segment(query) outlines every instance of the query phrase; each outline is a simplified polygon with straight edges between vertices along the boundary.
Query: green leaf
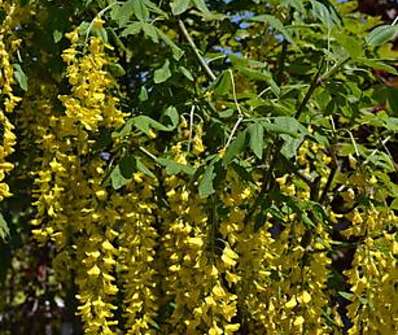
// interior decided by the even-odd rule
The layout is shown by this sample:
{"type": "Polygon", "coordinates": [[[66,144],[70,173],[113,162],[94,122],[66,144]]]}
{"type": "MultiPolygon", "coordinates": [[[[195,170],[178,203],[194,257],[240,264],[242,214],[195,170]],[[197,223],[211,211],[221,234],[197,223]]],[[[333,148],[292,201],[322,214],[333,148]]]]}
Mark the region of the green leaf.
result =
{"type": "Polygon", "coordinates": [[[312,12],[314,17],[320,19],[320,21],[324,23],[326,27],[331,27],[335,25],[340,25],[342,22],[341,18],[336,9],[328,0],[311,0],[312,8],[312,12]]]}
{"type": "Polygon", "coordinates": [[[264,206],[262,206],[262,209],[258,214],[255,219],[255,223],[254,228],[256,232],[261,228],[262,228],[267,221],[267,215],[270,214],[275,221],[279,224],[281,225],[285,225],[284,216],[283,214],[277,206],[268,204],[270,203],[266,199],[264,206]]]}
{"type": "Polygon", "coordinates": [[[342,291],[339,291],[338,294],[344,298],[350,301],[353,301],[354,297],[355,296],[351,293],[342,291]]]}
{"type": "Polygon", "coordinates": [[[157,31],[153,25],[148,23],[144,23],[142,27],[144,32],[145,36],[149,37],[154,43],[158,43],[159,42],[159,38],[157,32],[157,31]]]}
{"type": "Polygon", "coordinates": [[[138,129],[142,131],[147,134],[149,134],[150,127],[157,130],[164,131],[168,132],[173,130],[175,126],[166,126],[155,120],[149,117],[144,115],[143,115],[138,116],[133,118],[133,122],[132,124],[138,129]]]}
{"type": "Polygon", "coordinates": [[[381,169],[385,172],[387,173],[391,173],[395,171],[394,163],[389,155],[383,152],[379,151],[377,152],[373,152],[368,155],[367,160],[372,163],[377,167],[381,169]]]}
{"type": "Polygon", "coordinates": [[[393,25],[384,25],[377,27],[371,31],[368,35],[366,39],[367,42],[370,47],[376,47],[384,44],[394,39],[396,36],[398,32],[398,27],[397,25],[391,26],[393,25]]]}
{"type": "Polygon", "coordinates": [[[180,65],[179,70],[188,80],[193,81],[194,81],[193,75],[192,74],[188,69],[183,66],[181,66],[180,65]]]}
{"type": "Polygon", "coordinates": [[[235,68],[241,73],[250,79],[260,81],[266,81],[270,86],[271,91],[278,97],[279,97],[280,93],[280,89],[269,72],[264,69],[260,70],[262,71],[252,69],[248,67],[240,66],[236,66],[235,68]]]}
{"type": "Polygon", "coordinates": [[[362,41],[357,38],[351,37],[344,33],[341,33],[337,35],[337,40],[340,45],[342,45],[352,59],[356,59],[361,56],[363,55],[363,48],[360,42],[362,41]]]}
{"type": "Polygon", "coordinates": [[[58,30],[54,30],[53,33],[53,39],[55,43],[58,43],[63,37],[63,33],[58,30]]]}
{"type": "Polygon", "coordinates": [[[210,14],[210,12],[204,0],[192,0],[193,3],[195,7],[201,11],[202,13],[206,14],[210,14]]]}
{"type": "Polygon", "coordinates": [[[141,160],[140,158],[136,158],[136,169],[139,171],[152,178],[156,178],[156,177],[147,167],[141,160]]]}
{"type": "Polygon", "coordinates": [[[267,69],[267,64],[262,62],[252,60],[240,57],[236,55],[230,55],[229,58],[233,65],[233,67],[248,78],[257,81],[265,81],[269,84],[272,91],[278,98],[280,94],[280,89],[276,83],[273,79],[272,75],[267,69]]]}
{"type": "Polygon", "coordinates": [[[264,130],[263,126],[259,123],[255,123],[248,127],[248,131],[250,136],[250,147],[254,154],[260,159],[262,159],[263,154],[264,142],[264,130]]]}
{"type": "Polygon", "coordinates": [[[219,76],[216,81],[214,85],[214,93],[218,95],[223,96],[227,95],[231,91],[232,87],[231,75],[229,71],[223,71],[219,76]]]}
{"type": "Polygon", "coordinates": [[[131,179],[132,177],[132,175],[136,169],[136,162],[135,157],[130,154],[126,155],[120,160],[119,165],[120,172],[122,176],[126,179],[131,179]]]}
{"type": "Polygon", "coordinates": [[[91,24],[85,21],[81,22],[81,23],[78,28],[79,35],[84,36],[86,35],[89,30],[90,25],[91,24]]]}
{"type": "Polygon", "coordinates": [[[172,50],[173,54],[173,58],[176,60],[179,60],[182,56],[184,53],[166,34],[162,31],[160,29],[156,28],[159,36],[172,50]]]}
{"type": "Polygon", "coordinates": [[[215,193],[215,190],[213,184],[213,180],[215,179],[216,175],[214,171],[214,164],[212,164],[206,167],[198,188],[200,198],[204,199],[211,195],[215,193]]]}
{"type": "Polygon", "coordinates": [[[218,114],[220,118],[229,118],[235,114],[235,110],[233,108],[229,108],[223,111],[219,112],[219,114],[218,114]]]}
{"type": "Polygon", "coordinates": [[[108,34],[106,29],[102,27],[103,28],[94,28],[92,29],[93,33],[101,39],[104,43],[108,43],[108,34]]]}
{"type": "Polygon", "coordinates": [[[171,2],[170,6],[172,10],[173,15],[179,15],[185,12],[191,5],[191,0],[175,0],[171,2]]]}
{"type": "Polygon", "coordinates": [[[238,134],[236,138],[228,147],[224,155],[223,160],[224,164],[227,165],[238,155],[245,150],[247,134],[246,129],[238,134]]]}
{"type": "Polygon", "coordinates": [[[110,175],[111,182],[113,189],[117,190],[128,184],[130,181],[130,180],[125,178],[122,174],[119,165],[117,165],[112,171],[110,175]]]}
{"type": "Polygon", "coordinates": [[[386,129],[387,129],[394,132],[398,132],[398,118],[394,117],[390,117],[388,116],[385,120],[385,125],[386,129]]]}
{"type": "Polygon", "coordinates": [[[13,64],[14,72],[14,76],[17,82],[21,88],[22,89],[25,91],[27,91],[28,87],[28,82],[27,77],[19,64],[13,64]]]}
{"type": "MultiPolygon", "coordinates": [[[[168,18],[168,17],[167,13],[159,8],[156,4],[149,0],[143,0],[143,1],[147,8],[151,10],[153,12],[157,14],[166,17],[164,18],[168,18]]],[[[161,5],[161,2],[160,3],[161,5]]]]}
{"type": "Polygon", "coordinates": [[[297,150],[301,144],[303,140],[303,138],[302,137],[297,139],[285,134],[281,134],[281,138],[285,141],[281,149],[281,154],[287,158],[288,159],[292,158],[296,156],[297,150]]]}
{"type": "Polygon", "coordinates": [[[117,190],[128,184],[131,181],[133,173],[139,171],[148,176],[153,178],[157,178],[145,165],[140,158],[136,158],[131,154],[127,154],[122,158],[118,164],[112,171],[110,175],[112,187],[117,190]]]}
{"type": "Polygon", "coordinates": [[[8,225],[3,216],[1,212],[0,215],[0,238],[3,240],[5,240],[9,234],[9,229],[8,225]]]}
{"type": "Polygon", "coordinates": [[[359,63],[369,67],[373,69],[381,70],[395,75],[398,75],[398,71],[392,66],[387,64],[382,61],[377,59],[359,58],[357,60],[359,63]]]}
{"type": "Polygon", "coordinates": [[[157,85],[166,81],[171,77],[170,64],[169,60],[166,60],[162,67],[158,69],[154,72],[154,81],[157,85]]]}
{"type": "Polygon", "coordinates": [[[391,203],[389,207],[391,208],[389,209],[398,210],[398,198],[395,198],[391,203]]]}
{"type": "Polygon", "coordinates": [[[178,125],[179,121],[179,115],[177,109],[173,106],[169,106],[162,115],[161,120],[166,126],[168,130],[169,131],[175,130],[178,125]]]}
{"type": "Polygon", "coordinates": [[[111,11],[110,14],[111,19],[117,22],[119,26],[120,27],[125,26],[129,20],[133,13],[133,9],[132,2],[130,1],[126,1],[120,6],[113,6],[111,11]]]}
{"type": "Polygon", "coordinates": [[[188,165],[184,165],[176,162],[170,159],[162,158],[157,159],[158,163],[165,167],[165,169],[166,173],[170,175],[174,175],[178,174],[182,172],[191,176],[195,173],[195,170],[192,166],[188,165]]]}
{"type": "Polygon", "coordinates": [[[253,177],[251,173],[249,172],[251,171],[250,166],[251,168],[250,164],[247,164],[247,162],[241,161],[235,161],[231,163],[231,166],[243,181],[248,181],[254,183],[253,177]]]}
{"type": "Polygon", "coordinates": [[[134,127],[141,131],[150,136],[150,130],[151,128],[162,131],[168,132],[174,130],[173,126],[166,126],[148,116],[144,115],[139,115],[128,120],[122,128],[118,131],[113,132],[112,135],[113,138],[117,138],[124,137],[128,135],[132,132],[132,128],[134,127]]]}
{"type": "Polygon", "coordinates": [[[130,153],[122,158],[112,171],[110,175],[111,182],[113,189],[117,190],[128,184],[131,181],[132,175],[137,169],[137,165],[136,160],[130,153]]]}
{"type": "Polygon", "coordinates": [[[134,13],[138,20],[142,21],[146,21],[149,17],[149,11],[147,7],[145,5],[143,0],[129,0],[132,1],[132,6],[134,13]]]}
{"type": "Polygon", "coordinates": [[[298,122],[295,118],[291,117],[286,117],[280,116],[282,117],[276,117],[273,119],[273,123],[267,122],[262,122],[263,127],[270,132],[282,134],[286,134],[296,138],[300,137],[303,134],[307,133],[306,128],[298,122]]]}
{"type": "Polygon", "coordinates": [[[145,86],[142,86],[140,90],[139,96],[138,97],[140,101],[140,102],[144,102],[148,100],[149,96],[148,98],[148,92],[145,86]]]}
{"type": "Polygon", "coordinates": [[[277,18],[275,16],[269,15],[264,14],[264,15],[255,16],[251,18],[250,17],[250,21],[262,22],[267,23],[275,30],[281,33],[286,39],[286,40],[295,45],[295,43],[293,39],[288,31],[284,26],[282,22],[277,18]]]}
{"type": "Polygon", "coordinates": [[[316,226],[315,224],[304,211],[302,211],[300,216],[302,221],[303,221],[303,224],[310,228],[315,228],[316,226]]]}
{"type": "Polygon", "coordinates": [[[126,37],[126,36],[139,34],[142,29],[143,29],[143,23],[141,22],[133,22],[133,23],[129,25],[122,31],[121,36],[122,37],[126,37]]]}
{"type": "Polygon", "coordinates": [[[124,77],[122,76],[126,75],[126,71],[124,69],[120,64],[116,63],[108,64],[109,70],[114,77],[124,77]]]}
{"type": "Polygon", "coordinates": [[[305,12],[305,8],[302,0],[281,0],[281,5],[285,6],[289,6],[292,7],[301,13],[303,13],[305,12]]]}

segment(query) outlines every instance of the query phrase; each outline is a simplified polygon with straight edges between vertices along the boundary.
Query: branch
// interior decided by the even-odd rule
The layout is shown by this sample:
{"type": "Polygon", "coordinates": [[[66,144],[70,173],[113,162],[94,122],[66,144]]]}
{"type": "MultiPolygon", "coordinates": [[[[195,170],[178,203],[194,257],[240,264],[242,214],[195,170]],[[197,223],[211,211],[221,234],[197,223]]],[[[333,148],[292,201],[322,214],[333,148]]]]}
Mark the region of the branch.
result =
{"type": "MultiPolygon", "coordinates": [[[[285,63],[288,50],[288,42],[286,38],[285,37],[282,43],[282,50],[279,57],[276,77],[277,83],[280,85],[282,83],[284,68],[285,70],[285,63]]],[[[292,22],[294,13],[294,9],[292,8],[291,7],[288,18],[286,23],[290,25],[292,22]]]]}
{"type": "Polygon", "coordinates": [[[324,82],[340,70],[341,67],[350,60],[350,57],[346,57],[339,62],[334,65],[331,69],[324,74],[325,75],[320,76],[320,74],[323,68],[325,61],[324,57],[323,59],[322,57],[321,63],[317,72],[313,79],[309,88],[307,92],[299,106],[296,112],[295,117],[297,119],[300,117],[306,105],[317,87],[318,87],[324,82]]]}
{"type": "Polygon", "coordinates": [[[319,68],[316,74],[313,78],[309,88],[305,95],[296,112],[294,116],[297,120],[300,117],[305,107],[315,90],[318,86],[320,81],[320,74],[323,68],[325,61],[324,57],[323,59],[322,57],[321,62],[319,68]]]}
{"type": "Polygon", "coordinates": [[[212,80],[214,81],[216,80],[216,76],[215,75],[206,62],[201,55],[198,49],[190,35],[183,21],[181,20],[178,21],[180,29],[190,45],[199,61],[204,69],[212,80]]]}

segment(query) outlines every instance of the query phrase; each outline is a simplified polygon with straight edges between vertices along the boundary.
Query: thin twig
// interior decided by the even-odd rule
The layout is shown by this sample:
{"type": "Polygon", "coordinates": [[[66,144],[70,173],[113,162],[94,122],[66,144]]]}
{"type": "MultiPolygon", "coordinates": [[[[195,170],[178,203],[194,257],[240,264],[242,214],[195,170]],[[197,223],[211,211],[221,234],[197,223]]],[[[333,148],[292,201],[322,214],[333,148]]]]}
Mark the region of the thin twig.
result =
{"type": "Polygon", "coordinates": [[[334,165],[331,169],[326,183],[323,190],[321,195],[319,199],[319,203],[322,204],[326,201],[328,192],[330,188],[339,169],[338,166],[334,165]]]}
{"type": "Polygon", "coordinates": [[[156,162],[158,161],[157,157],[144,148],[145,147],[140,146],[139,149],[144,153],[154,160],[156,162]]]}
{"type": "Polygon", "coordinates": [[[258,94],[258,98],[261,98],[261,96],[268,92],[268,91],[272,89],[269,87],[268,87],[263,90],[258,94]]]}
{"type": "Polygon", "coordinates": [[[181,30],[194,52],[199,61],[206,72],[213,81],[217,80],[215,75],[199,52],[199,50],[195,44],[188,31],[183,21],[179,20],[178,22],[181,30]]]}
{"type": "Polygon", "coordinates": [[[357,144],[353,135],[351,131],[347,130],[346,130],[348,133],[353,144],[355,151],[356,154],[358,158],[360,158],[360,154],[357,144]]]}
{"type": "Polygon", "coordinates": [[[321,76],[320,74],[323,68],[325,60],[326,59],[322,58],[318,71],[314,77],[307,92],[299,106],[294,117],[298,119],[301,115],[305,107],[315,90],[315,89],[332,76],[338,72],[342,66],[348,62],[351,58],[347,57],[336,63],[333,67],[324,74],[321,76]]]}
{"type": "Polygon", "coordinates": [[[232,130],[230,135],[224,148],[224,150],[226,150],[232,141],[233,137],[239,126],[242,121],[243,121],[244,117],[243,113],[240,107],[239,103],[237,99],[235,82],[232,70],[230,68],[228,71],[230,75],[232,85],[233,97],[235,105],[239,115],[239,117],[232,130]]]}
{"type": "Polygon", "coordinates": [[[191,148],[192,139],[193,135],[193,127],[194,117],[195,105],[192,105],[190,113],[189,122],[189,135],[188,148],[188,152],[190,152],[191,148]]]}
{"type": "Polygon", "coordinates": [[[391,152],[386,145],[387,141],[391,138],[390,137],[389,135],[385,140],[386,140],[386,142],[382,141],[381,142],[383,147],[386,151],[392,162],[396,171],[398,172],[396,162],[395,164],[394,158],[391,152]]]}
{"type": "MultiPolygon", "coordinates": [[[[370,158],[376,154],[378,150],[377,148],[373,150],[364,162],[363,165],[365,165],[369,162],[370,158]]],[[[389,135],[387,138],[382,141],[381,142],[381,143],[383,146],[389,141],[391,137],[389,135]]]]}
{"type": "Polygon", "coordinates": [[[89,35],[91,31],[95,21],[97,18],[101,18],[101,17],[107,10],[111,9],[114,5],[119,4],[121,3],[117,1],[113,3],[112,3],[106,7],[101,10],[93,19],[90,23],[86,33],[85,41],[85,45],[86,45],[88,41],[89,35]]]}
{"type": "Polygon", "coordinates": [[[239,117],[232,130],[230,135],[224,148],[224,150],[226,150],[232,141],[233,137],[237,130],[239,126],[243,119],[243,116],[239,116],[239,117]]]}
{"type": "Polygon", "coordinates": [[[235,82],[232,70],[230,68],[228,71],[230,75],[231,79],[233,94],[234,103],[235,103],[237,110],[240,116],[243,117],[243,114],[237,99],[236,88],[235,82]]]}
{"type": "Polygon", "coordinates": [[[303,113],[304,108],[308,102],[316,88],[317,88],[319,84],[320,74],[322,71],[324,65],[325,59],[323,58],[322,57],[321,62],[319,68],[316,74],[313,78],[309,88],[304,97],[297,110],[295,114],[295,118],[298,119],[301,115],[302,111],[303,113]]]}
{"type": "MultiPolygon", "coordinates": [[[[337,132],[334,120],[332,115],[330,115],[330,119],[332,126],[332,133],[333,131],[332,142],[330,148],[330,153],[332,160],[333,166],[332,164],[328,178],[320,196],[318,202],[322,205],[327,200],[327,196],[330,188],[331,187],[335,177],[340,170],[340,165],[336,154],[335,147],[335,146],[337,142],[337,132]]],[[[354,145],[357,151],[356,143],[350,131],[354,145]]]]}
{"type": "MultiPolygon", "coordinates": [[[[288,40],[285,38],[282,43],[282,50],[279,57],[276,77],[277,83],[280,85],[282,82],[283,77],[283,73],[285,69],[286,55],[287,57],[288,47],[288,40]]],[[[294,13],[294,9],[292,8],[291,8],[286,24],[289,25],[292,23],[294,13]]]]}
{"type": "Polygon", "coordinates": [[[247,224],[257,209],[261,202],[264,196],[270,191],[272,184],[274,180],[272,177],[272,173],[277,160],[277,154],[280,150],[281,146],[283,142],[279,140],[276,143],[274,147],[269,148],[266,160],[267,162],[270,158],[271,160],[268,168],[263,175],[262,182],[262,186],[260,191],[254,202],[244,219],[245,224],[247,224]]]}

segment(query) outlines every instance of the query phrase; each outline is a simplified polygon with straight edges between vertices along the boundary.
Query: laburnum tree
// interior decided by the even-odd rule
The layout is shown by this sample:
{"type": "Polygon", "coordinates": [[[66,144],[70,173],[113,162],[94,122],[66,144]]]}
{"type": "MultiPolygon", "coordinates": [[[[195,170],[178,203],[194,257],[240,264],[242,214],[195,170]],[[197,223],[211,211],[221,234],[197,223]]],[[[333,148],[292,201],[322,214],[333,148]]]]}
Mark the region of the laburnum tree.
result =
{"type": "Polygon", "coordinates": [[[398,94],[394,85],[386,85],[384,77],[398,75],[394,64],[398,54],[392,44],[398,32],[397,20],[383,23],[380,17],[359,13],[357,1],[301,0],[206,1],[202,0],[80,0],[0,0],[0,237],[0,334],[85,334],[89,335],[190,334],[228,335],[237,334],[320,334],[379,335],[398,334],[398,147],[398,94]]]}

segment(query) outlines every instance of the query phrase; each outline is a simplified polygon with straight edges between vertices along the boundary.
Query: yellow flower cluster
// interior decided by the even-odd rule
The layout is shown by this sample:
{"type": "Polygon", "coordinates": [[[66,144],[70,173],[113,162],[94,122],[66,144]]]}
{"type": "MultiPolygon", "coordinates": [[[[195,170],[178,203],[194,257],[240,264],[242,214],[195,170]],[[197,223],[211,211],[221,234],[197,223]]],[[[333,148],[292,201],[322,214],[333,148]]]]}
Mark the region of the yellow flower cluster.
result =
{"type": "Polygon", "coordinates": [[[96,37],[91,38],[88,45],[88,52],[82,55],[79,51],[79,38],[78,31],[76,30],[67,35],[71,42],[71,46],[62,53],[63,60],[68,64],[67,71],[67,75],[71,88],[71,95],[59,96],[66,109],[66,114],[69,118],[71,123],[79,121],[87,131],[95,131],[102,125],[111,128],[123,125],[124,116],[117,107],[119,101],[117,97],[107,93],[115,82],[104,67],[112,61],[106,54],[104,49],[108,46],[102,42],[100,38],[96,37]]]}
{"type": "Polygon", "coordinates": [[[398,242],[394,233],[387,232],[393,227],[397,227],[398,217],[388,209],[382,208],[373,208],[360,214],[357,210],[352,217],[352,224],[356,228],[351,230],[350,235],[354,234],[359,239],[351,269],[345,271],[352,294],[351,303],[348,307],[348,315],[354,324],[348,333],[352,335],[360,333],[368,334],[393,334],[398,332],[398,303],[396,298],[398,291],[396,284],[398,277],[398,242]]]}
{"type": "MultiPolygon", "coordinates": [[[[175,176],[165,176],[163,184],[165,192],[168,208],[160,212],[164,225],[161,230],[161,237],[160,241],[163,247],[160,252],[160,256],[163,263],[159,265],[166,275],[161,288],[169,299],[163,303],[169,304],[173,303],[175,308],[167,321],[169,325],[169,334],[178,334],[182,333],[199,334],[203,326],[203,318],[207,318],[208,308],[204,310],[202,303],[209,294],[211,283],[217,275],[213,270],[212,264],[210,264],[207,255],[207,249],[208,219],[204,210],[202,201],[188,189],[184,180],[175,176]]],[[[187,164],[186,153],[182,151],[181,144],[177,143],[171,150],[174,160],[183,164],[187,164]]]]}
{"type": "Polygon", "coordinates": [[[111,303],[113,298],[118,291],[118,288],[115,283],[116,279],[113,275],[115,268],[118,249],[114,247],[113,242],[118,233],[110,228],[103,229],[102,224],[104,221],[111,227],[115,222],[115,213],[111,210],[104,209],[87,213],[92,219],[86,218],[86,224],[88,225],[87,234],[80,237],[76,244],[77,250],[77,258],[81,261],[82,265],[77,273],[77,283],[79,287],[79,293],[77,297],[81,304],[78,309],[83,321],[86,325],[85,330],[85,334],[100,334],[109,335],[114,334],[112,327],[117,324],[113,314],[117,307],[111,303]]]}
{"type": "MultiPolygon", "coordinates": [[[[66,110],[60,112],[53,108],[58,93],[52,85],[43,82],[32,86],[31,96],[37,95],[32,104],[23,104],[23,110],[32,109],[22,122],[29,142],[33,138],[40,156],[35,162],[35,199],[36,213],[33,233],[40,242],[49,241],[55,244],[58,254],[53,264],[61,280],[71,277],[73,271],[78,289],[79,313],[84,323],[84,330],[87,335],[140,334],[230,335],[242,333],[255,334],[338,334],[342,327],[334,302],[329,301],[327,282],[331,278],[332,246],[330,234],[342,218],[352,223],[341,235],[359,238],[351,270],[344,271],[353,296],[347,314],[354,323],[348,334],[393,334],[397,332],[397,313],[396,290],[398,245],[392,228],[398,220],[391,211],[384,212],[378,208],[357,208],[346,214],[336,214],[328,207],[331,224],[305,208],[321,198],[333,168],[331,156],[323,146],[306,140],[297,151],[301,177],[293,173],[280,176],[271,181],[258,178],[257,171],[251,171],[253,182],[245,182],[231,166],[225,167],[224,181],[208,199],[201,199],[196,188],[181,174],[171,174],[165,169],[156,171],[157,178],[135,171],[121,190],[114,191],[104,183],[110,168],[94,151],[95,138],[103,127],[114,129],[124,124],[124,114],[118,109],[119,101],[110,88],[118,86],[106,69],[113,60],[107,53],[112,50],[98,37],[89,38],[87,48],[82,45],[80,34],[76,30],[67,35],[72,45],[62,53],[71,93],[58,96],[66,110]],[[271,185],[283,202],[271,197],[252,210],[262,192],[265,183],[271,185]],[[307,181],[319,181],[314,189],[307,181]],[[336,320],[326,319],[325,314],[334,315],[336,320]],[[304,206],[301,212],[294,207],[304,206]]],[[[157,134],[149,132],[146,149],[151,148],[153,155],[165,154],[177,164],[199,166],[205,161],[204,124],[188,126],[184,120],[169,143],[154,144],[157,134]]],[[[343,193],[346,203],[354,202],[354,187],[364,192],[373,187],[362,175],[354,174],[343,193]]],[[[123,143],[128,150],[137,150],[139,140],[135,138],[129,143],[123,143]]]]}
{"type": "MultiPolygon", "coordinates": [[[[67,64],[67,74],[71,88],[71,95],[58,96],[65,108],[65,114],[53,109],[56,92],[36,101],[33,105],[41,116],[31,115],[39,126],[35,129],[29,128],[29,117],[25,119],[25,129],[35,140],[42,155],[38,162],[35,183],[36,187],[35,192],[37,213],[32,223],[36,228],[32,232],[40,242],[50,239],[56,244],[58,254],[54,261],[54,266],[61,280],[66,280],[74,271],[80,305],[78,309],[85,326],[85,334],[113,334],[117,323],[113,314],[117,308],[114,304],[115,296],[119,290],[116,284],[117,260],[121,253],[116,243],[119,235],[118,228],[122,217],[115,208],[117,201],[107,203],[108,196],[106,188],[102,184],[105,173],[105,162],[98,157],[84,162],[82,158],[92,153],[93,140],[89,137],[101,127],[119,127],[123,122],[124,115],[117,109],[118,99],[111,94],[110,90],[114,85],[113,79],[104,68],[111,60],[105,52],[105,44],[98,38],[90,38],[88,50],[82,50],[79,58],[77,50],[80,46],[78,33],[75,31],[68,35],[72,43],[71,47],[64,52],[63,57],[67,64]],[[72,59],[66,56],[74,52],[76,57],[72,59]]],[[[43,85],[35,90],[41,92],[49,86],[43,85]]]]}
{"type": "Polygon", "coordinates": [[[135,173],[132,183],[128,185],[129,192],[124,195],[115,195],[112,199],[114,206],[120,212],[122,225],[120,229],[119,246],[120,254],[117,260],[122,284],[124,303],[123,309],[126,322],[126,334],[154,334],[153,327],[156,323],[159,297],[158,276],[155,263],[158,234],[155,228],[155,213],[157,206],[152,202],[154,185],[152,180],[141,173],[135,173]]]}
{"type": "Polygon", "coordinates": [[[13,94],[14,76],[14,71],[11,58],[13,53],[21,41],[10,35],[15,24],[14,15],[16,9],[16,5],[8,1],[0,1],[0,9],[5,13],[5,17],[2,22],[0,28],[0,93],[3,99],[3,105],[0,109],[0,201],[11,195],[8,185],[4,181],[6,174],[13,169],[14,165],[7,161],[7,157],[14,152],[13,148],[16,143],[16,137],[13,132],[14,127],[9,120],[6,114],[13,112],[17,104],[22,99],[13,94]]]}

